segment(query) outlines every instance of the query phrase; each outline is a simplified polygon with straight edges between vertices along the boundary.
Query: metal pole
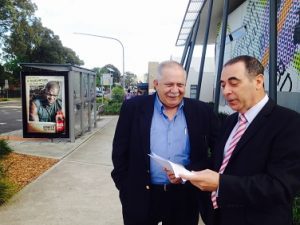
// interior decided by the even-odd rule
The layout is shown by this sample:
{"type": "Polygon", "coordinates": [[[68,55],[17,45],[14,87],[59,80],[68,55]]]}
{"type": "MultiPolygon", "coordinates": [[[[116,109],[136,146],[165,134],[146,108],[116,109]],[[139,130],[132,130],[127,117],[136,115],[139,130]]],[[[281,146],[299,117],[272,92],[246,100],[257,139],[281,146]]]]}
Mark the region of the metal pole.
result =
{"type": "Polygon", "coordinates": [[[213,5],[213,0],[210,0],[208,12],[207,22],[206,26],[206,30],[204,40],[202,52],[201,62],[199,71],[199,75],[197,88],[196,95],[196,99],[199,99],[200,95],[201,87],[203,76],[204,66],[205,62],[206,52],[208,40],[211,17],[213,5]]]}
{"type": "Polygon", "coordinates": [[[222,22],[222,27],[220,45],[219,58],[217,71],[216,90],[215,95],[214,108],[214,112],[217,113],[218,113],[219,104],[220,96],[220,84],[219,86],[221,74],[223,66],[224,56],[225,45],[226,35],[227,25],[229,0],[224,0],[224,8],[222,22]]]}
{"type": "Polygon", "coordinates": [[[71,79],[71,75],[72,76],[74,72],[73,71],[69,71],[67,77],[68,75],[67,83],[68,81],[69,91],[68,99],[69,105],[69,116],[68,120],[69,132],[69,136],[70,142],[74,143],[75,141],[75,129],[74,124],[75,118],[74,107],[76,103],[74,101],[75,98],[74,93],[74,81],[75,80],[71,79]]]}
{"type": "Polygon", "coordinates": [[[192,32],[191,32],[188,37],[187,41],[186,41],[184,50],[182,56],[181,61],[181,65],[184,66],[185,66],[186,58],[187,53],[190,45],[192,34],[191,36],[192,32]]]}
{"type": "Polygon", "coordinates": [[[85,33],[74,32],[74,34],[81,35],[91,36],[103,38],[108,39],[114,40],[116,41],[121,45],[122,49],[123,65],[123,72],[122,75],[123,73],[122,85],[124,89],[125,87],[125,52],[123,43],[118,39],[113,37],[107,36],[97,35],[93,34],[85,33]]]}
{"type": "Polygon", "coordinates": [[[103,79],[101,79],[101,86],[102,100],[102,105],[104,102],[104,90],[103,83],[103,79]]]}
{"type": "Polygon", "coordinates": [[[273,98],[273,101],[277,102],[277,0],[269,0],[269,14],[270,24],[269,22],[270,41],[269,45],[270,50],[269,59],[269,95],[272,100],[273,98]]]}
{"type": "Polygon", "coordinates": [[[198,15],[198,16],[193,28],[193,36],[191,41],[189,50],[188,57],[186,61],[185,68],[187,75],[188,76],[189,71],[192,59],[194,48],[197,36],[198,30],[199,30],[200,20],[200,11],[198,15]]]}

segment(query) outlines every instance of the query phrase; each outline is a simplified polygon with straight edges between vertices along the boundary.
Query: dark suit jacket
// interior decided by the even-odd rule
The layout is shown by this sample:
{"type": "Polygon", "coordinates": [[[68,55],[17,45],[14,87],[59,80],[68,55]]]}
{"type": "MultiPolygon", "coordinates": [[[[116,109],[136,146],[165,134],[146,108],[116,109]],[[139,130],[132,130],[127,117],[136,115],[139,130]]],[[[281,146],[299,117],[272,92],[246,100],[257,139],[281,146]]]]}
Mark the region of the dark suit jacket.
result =
{"type": "MultiPolygon", "coordinates": [[[[113,146],[112,159],[114,167],[112,173],[112,177],[116,185],[120,192],[120,197],[123,208],[123,216],[130,220],[143,221],[148,215],[150,179],[150,160],[147,154],[150,153],[150,131],[152,118],[154,107],[154,101],[156,94],[147,96],[139,96],[124,102],[122,106],[113,142],[113,146]]],[[[191,150],[190,157],[191,162],[187,169],[200,170],[209,167],[208,154],[208,148],[213,147],[218,130],[217,128],[218,124],[216,117],[213,113],[211,107],[202,102],[185,98],[184,101],[184,111],[188,129],[191,150]]]]}
{"type": "MultiPolygon", "coordinates": [[[[277,105],[270,99],[249,126],[238,143],[224,172],[220,177],[220,183],[217,202],[219,206],[218,210],[214,211],[214,219],[220,221],[213,224],[224,225],[290,225],[292,218],[291,205],[294,197],[300,186],[300,118],[299,114],[295,112],[277,105]]],[[[228,118],[221,133],[224,134],[216,146],[215,153],[215,169],[217,172],[222,163],[224,147],[230,133],[237,122],[238,114],[236,113],[228,118]]]]}

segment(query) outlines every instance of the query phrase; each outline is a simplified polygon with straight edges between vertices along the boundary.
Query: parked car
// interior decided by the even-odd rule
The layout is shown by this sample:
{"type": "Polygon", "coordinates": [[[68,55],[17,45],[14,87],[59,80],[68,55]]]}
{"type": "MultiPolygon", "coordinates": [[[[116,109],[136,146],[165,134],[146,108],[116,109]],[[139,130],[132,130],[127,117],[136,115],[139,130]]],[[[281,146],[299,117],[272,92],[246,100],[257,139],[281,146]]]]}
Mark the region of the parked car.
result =
{"type": "Polygon", "coordinates": [[[102,91],[98,90],[96,92],[96,97],[102,97],[104,94],[102,91]]]}

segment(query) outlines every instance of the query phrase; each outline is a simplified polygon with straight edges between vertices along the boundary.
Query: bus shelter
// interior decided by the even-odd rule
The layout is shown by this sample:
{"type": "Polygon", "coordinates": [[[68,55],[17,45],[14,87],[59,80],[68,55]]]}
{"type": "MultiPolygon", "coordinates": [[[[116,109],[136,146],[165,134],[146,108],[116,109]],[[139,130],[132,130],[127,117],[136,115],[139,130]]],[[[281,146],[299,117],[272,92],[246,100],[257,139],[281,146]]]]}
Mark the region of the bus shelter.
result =
{"type": "Polygon", "coordinates": [[[22,99],[23,135],[26,138],[40,137],[51,138],[69,138],[71,142],[75,142],[75,138],[80,136],[89,131],[96,126],[96,85],[96,75],[94,71],[70,64],[54,64],[32,63],[22,63],[21,77],[22,89],[21,93],[22,99]]]}

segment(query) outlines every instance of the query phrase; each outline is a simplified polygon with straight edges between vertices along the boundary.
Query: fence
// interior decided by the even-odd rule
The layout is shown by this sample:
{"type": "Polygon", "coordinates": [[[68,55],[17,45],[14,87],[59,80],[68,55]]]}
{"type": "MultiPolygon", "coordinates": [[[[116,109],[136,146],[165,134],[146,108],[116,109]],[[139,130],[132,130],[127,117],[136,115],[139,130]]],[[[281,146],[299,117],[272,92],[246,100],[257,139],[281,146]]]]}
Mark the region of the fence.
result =
{"type": "Polygon", "coordinates": [[[0,98],[20,98],[21,96],[21,90],[0,90],[0,98]]]}

